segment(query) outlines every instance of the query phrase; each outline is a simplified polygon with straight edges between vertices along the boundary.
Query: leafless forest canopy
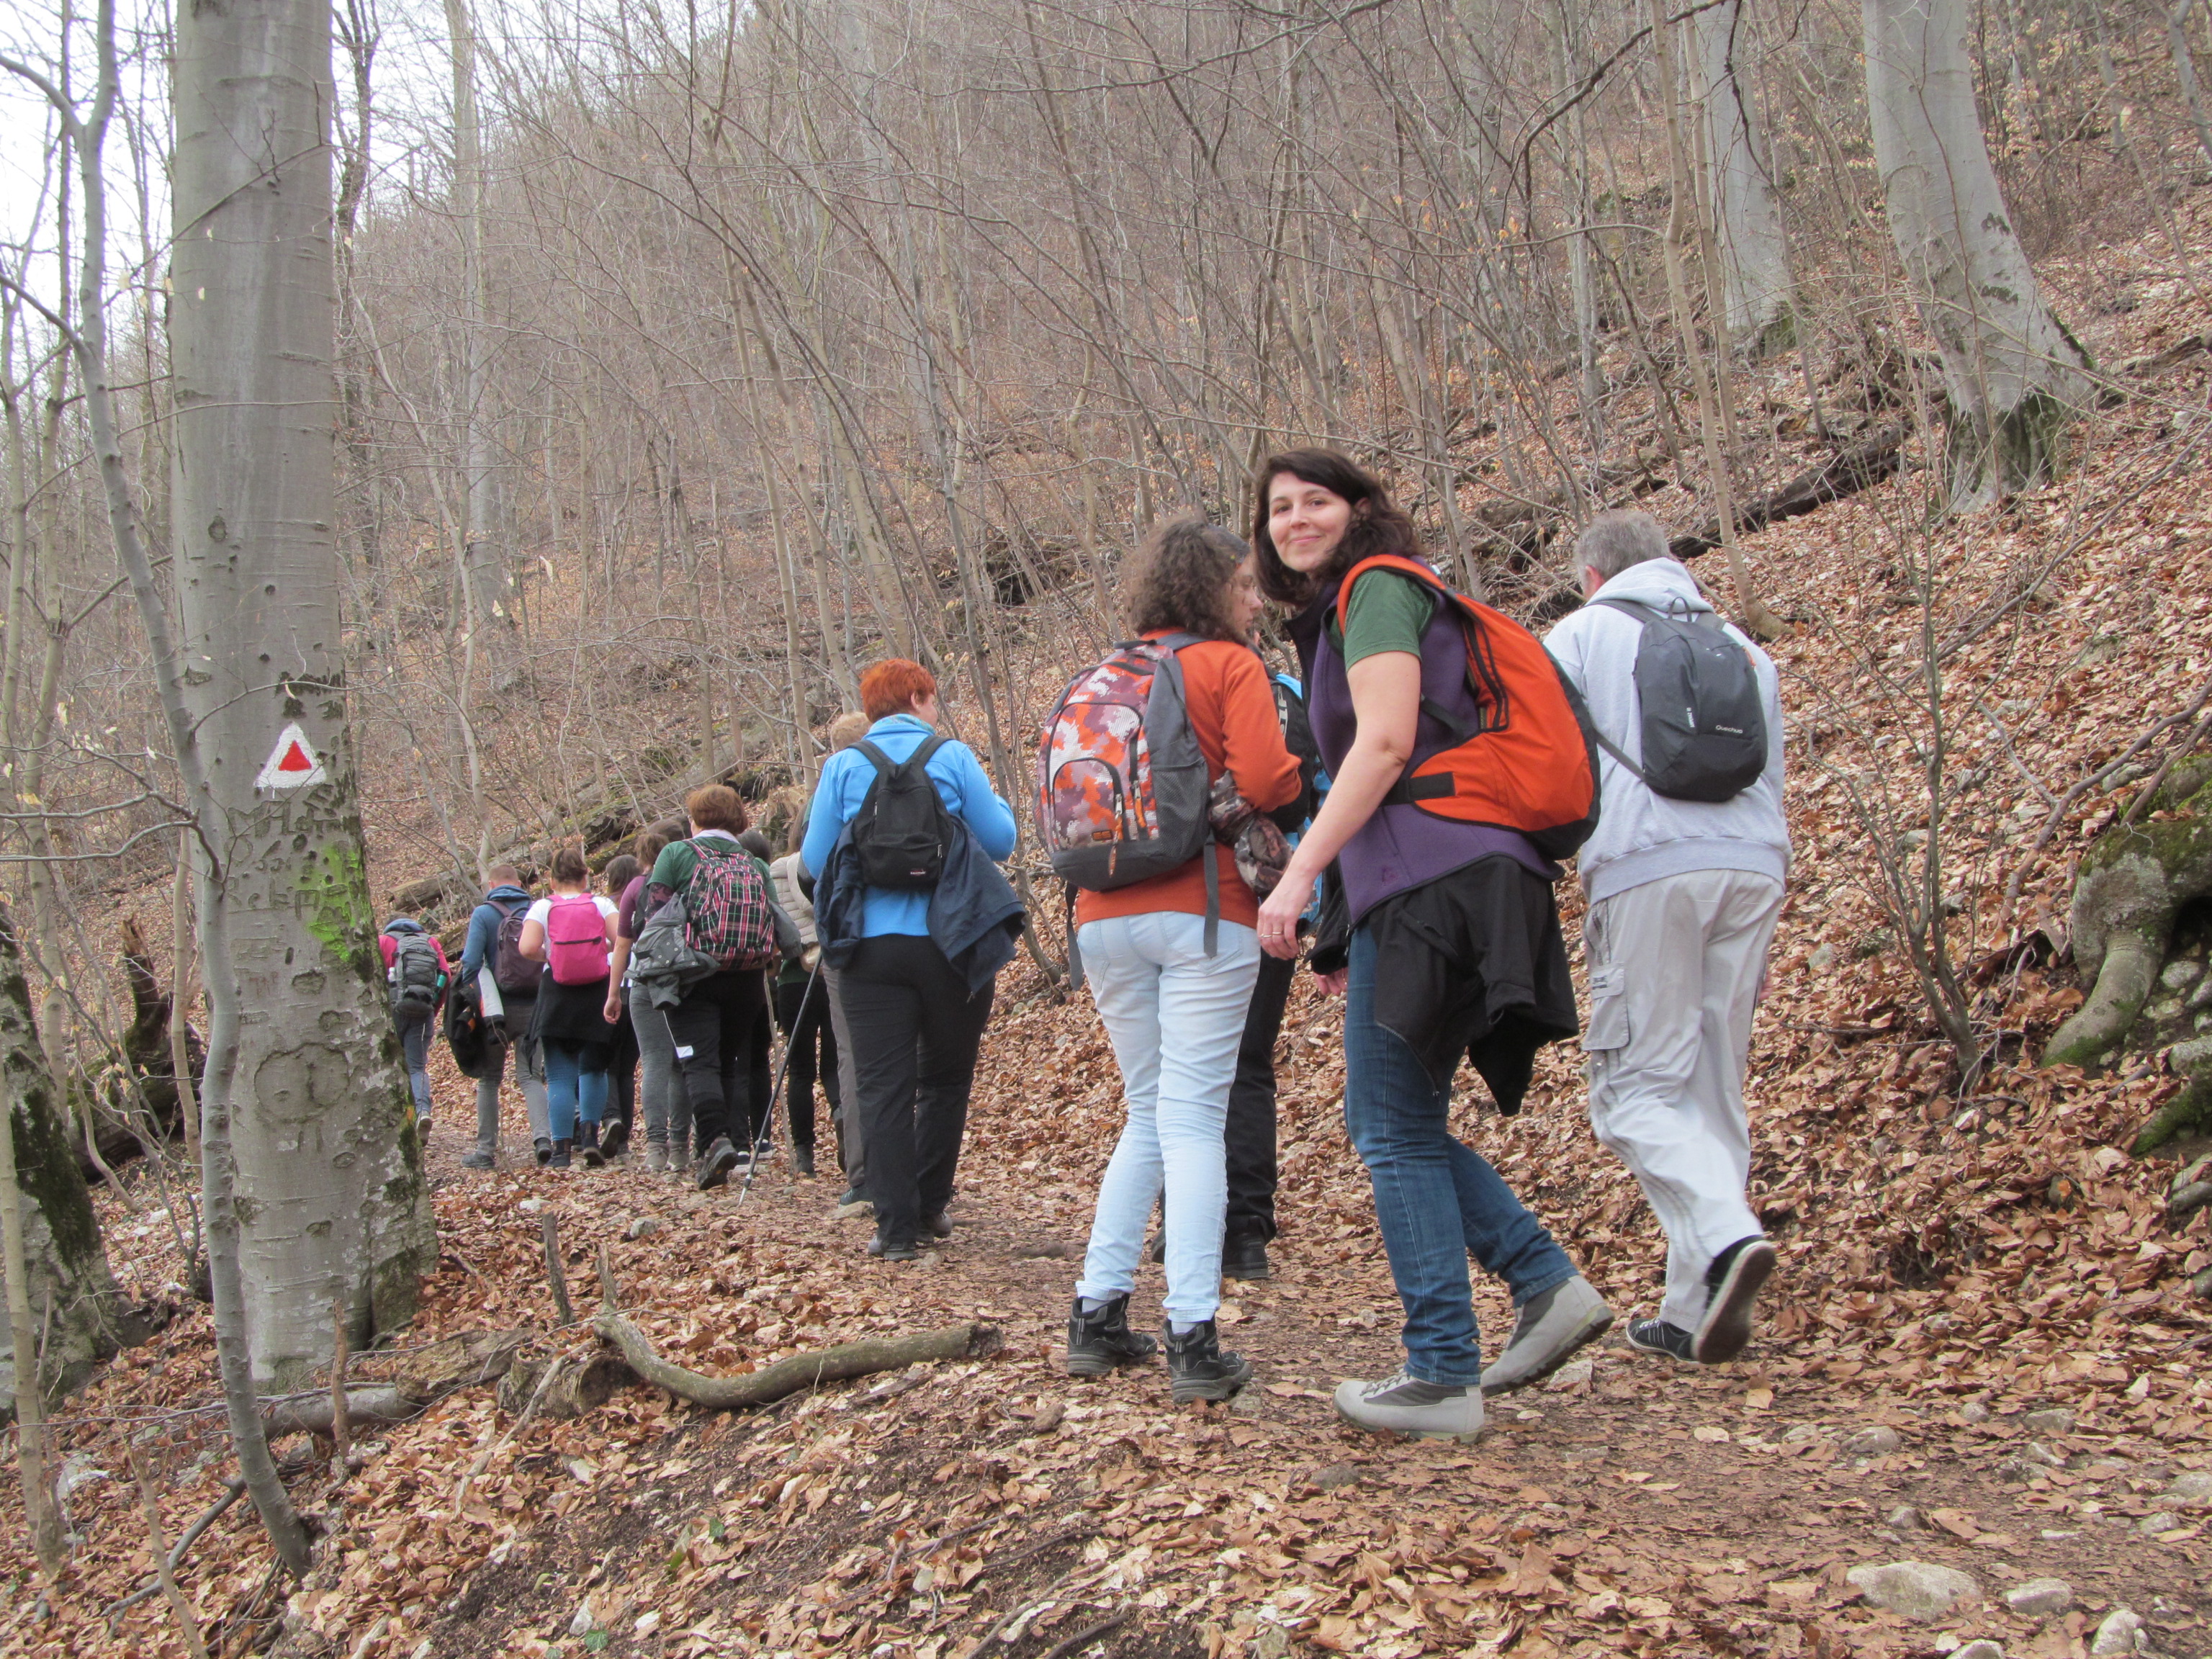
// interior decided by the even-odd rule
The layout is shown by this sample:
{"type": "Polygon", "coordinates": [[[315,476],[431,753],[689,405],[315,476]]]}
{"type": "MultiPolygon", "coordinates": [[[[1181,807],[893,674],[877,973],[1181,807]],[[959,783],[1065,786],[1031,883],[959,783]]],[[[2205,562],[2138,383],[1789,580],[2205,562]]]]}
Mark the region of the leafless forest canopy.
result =
{"type": "MultiPolygon", "coordinates": [[[[886,649],[937,664],[954,690],[956,721],[1012,785],[1045,684],[1109,631],[1115,562],[1156,516],[1193,507],[1239,522],[1255,459],[1285,441],[1338,443],[1387,468],[1461,577],[1510,606],[1541,608],[1564,584],[1559,532],[1600,504],[1645,496],[1686,531],[1731,504],[1881,432],[1940,419],[1941,390],[1888,228],[1869,133],[1859,8],[1494,0],[1063,4],[1040,0],[839,0],[820,5],[424,8],[398,18],[349,0],[336,18],[340,519],[371,835],[380,882],[475,866],[489,849],[629,818],[704,772],[742,771],[756,791],[810,776],[817,729],[886,649]],[[1772,225],[1737,210],[1747,165],[1772,225]]],[[[17,843],[64,854],[63,887],[157,875],[170,856],[160,730],[135,619],[121,604],[71,376],[38,319],[16,313],[8,343],[10,579],[3,685],[17,843]]],[[[2081,0],[1991,0],[1960,9],[1985,137],[2017,232],[2038,257],[2159,226],[2206,165],[2191,57],[2212,49],[2204,9],[2081,0]]],[[[112,313],[131,471],[164,543],[163,252],[114,247],[112,313]]],[[[159,111],[112,166],[157,168],[159,111]]],[[[57,153],[48,213],[73,212],[57,153]]]]}

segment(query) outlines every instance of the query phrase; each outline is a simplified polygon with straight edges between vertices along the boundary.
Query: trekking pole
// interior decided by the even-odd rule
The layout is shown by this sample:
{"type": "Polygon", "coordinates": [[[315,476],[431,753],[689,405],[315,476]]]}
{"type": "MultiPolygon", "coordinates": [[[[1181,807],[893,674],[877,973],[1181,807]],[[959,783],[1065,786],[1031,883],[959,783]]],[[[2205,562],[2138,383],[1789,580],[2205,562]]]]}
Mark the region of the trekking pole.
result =
{"type": "MultiPolygon", "coordinates": [[[[782,1091],[787,1073],[793,1044],[792,1035],[787,1034],[784,1050],[773,1082],[766,1111],[762,1118],[763,1127],[772,1126],[777,1101],[782,1091]]],[[[752,1183],[755,1171],[758,1168],[760,1139],[756,1139],[733,1211],[741,1207],[752,1183]]],[[[820,971],[819,957],[811,972],[793,1024],[793,1033],[803,1020],[820,971]]],[[[753,1133],[749,1125],[748,1134],[753,1133]]]]}

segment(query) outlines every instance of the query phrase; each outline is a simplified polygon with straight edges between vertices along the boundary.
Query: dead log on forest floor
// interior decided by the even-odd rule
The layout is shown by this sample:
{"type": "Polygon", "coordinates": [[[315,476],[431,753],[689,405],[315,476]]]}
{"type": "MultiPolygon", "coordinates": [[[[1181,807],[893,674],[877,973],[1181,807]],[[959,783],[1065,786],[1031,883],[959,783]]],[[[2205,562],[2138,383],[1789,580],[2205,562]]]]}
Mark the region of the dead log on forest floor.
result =
{"type": "MultiPolygon", "coordinates": [[[[1838,452],[1776,489],[1749,498],[1735,512],[1736,534],[1742,535],[1813,512],[1831,502],[1859,493],[1895,475],[1902,465],[1905,428],[1892,426],[1838,452]]],[[[1723,544],[1717,518],[1695,532],[1673,538],[1668,550],[1674,558],[1688,560],[1723,544]]]]}
{"type": "Polygon", "coordinates": [[[761,1407],[821,1383],[906,1368],[914,1364],[979,1358],[996,1351],[1003,1340],[998,1327],[984,1322],[964,1322],[908,1336],[853,1341],[782,1359],[759,1371],[732,1376],[709,1376],[687,1370],[661,1358],[640,1328],[617,1313],[603,1310],[593,1322],[596,1334],[619,1350],[623,1359],[642,1381],[710,1410],[725,1411],[761,1407]]]}
{"type": "MultiPolygon", "coordinates": [[[[346,1409],[349,1423],[386,1425],[408,1420],[458,1389],[499,1379],[513,1368],[517,1352],[534,1333],[520,1330],[459,1334],[408,1355],[390,1383],[347,1389],[346,1409]]],[[[312,1395],[265,1402],[263,1414],[271,1436],[304,1431],[328,1439],[333,1430],[333,1402],[329,1389],[312,1395]]],[[[372,1352],[359,1358],[371,1362],[377,1357],[372,1352]]]]}

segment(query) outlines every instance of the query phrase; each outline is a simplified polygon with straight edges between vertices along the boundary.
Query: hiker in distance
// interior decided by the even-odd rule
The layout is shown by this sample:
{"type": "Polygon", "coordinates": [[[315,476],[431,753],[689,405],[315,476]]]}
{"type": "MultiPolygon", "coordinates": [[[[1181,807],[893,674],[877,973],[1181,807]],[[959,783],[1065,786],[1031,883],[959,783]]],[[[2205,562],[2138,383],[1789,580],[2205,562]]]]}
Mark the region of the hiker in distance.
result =
{"type": "Polygon", "coordinates": [[[1126,1122],[1104,1175],[1069,1323],[1065,1366],[1072,1376],[1097,1376],[1155,1353],[1152,1339],[1128,1330],[1127,1311],[1151,1211],[1164,1190],[1164,1340],[1175,1402],[1227,1399],[1251,1376],[1250,1363],[1219,1347],[1217,1330],[1227,1195],[1224,1123],[1261,962],[1255,886],[1271,888],[1287,855],[1279,826],[1267,823],[1278,856],[1252,860],[1237,836],[1263,823],[1256,814],[1295,805],[1303,795],[1298,763],[1285,746],[1267,670],[1247,643],[1261,606],[1246,546],[1231,532],[1186,518],[1154,531],[1126,580],[1125,611],[1138,639],[1075,678],[1045,724],[1040,760],[1039,823],[1058,872],[1074,890],[1073,955],[1104,1022],[1125,1085],[1126,1122]]]}
{"type": "Polygon", "coordinates": [[[538,1163],[547,1164],[553,1152],[542,1053],[527,1034],[535,1010],[538,965],[520,955],[519,945],[523,918],[532,900],[515,866],[498,866],[487,872],[488,887],[483,902],[471,912],[459,973],[463,982],[477,985],[487,974],[501,1009],[497,1023],[505,1031],[505,1043],[488,1063],[488,1073],[477,1079],[477,1136],[475,1147],[462,1160],[465,1168],[489,1170],[495,1166],[499,1133],[500,1090],[510,1051],[516,1080],[522,1094],[538,1163]]]}
{"type": "Polygon", "coordinates": [[[528,907],[518,944],[520,955],[542,967],[530,1034],[539,1048],[547,1082],[552,1168],[569,1169],[576,1152],[590,1168],[605,1164],[598,1134],[607,1105],[615,1030],[604,1013],[610,987],[610,951],[617,911],[615,901],[589,891],[589,872],[581,848],[566,845],[556,850],[550,866],[551,893],[528,907]]]}
{"type": "Polygon", "coordinates": [[[629,958],[645,924],[644,908],[649,874],[662,849],[687,835],[688,823],[681,818],[659,821],[638,832],[634,845],[635,872],[618,894],[617,929],[611,957],[610,990],[603,1016],[611,1025],[626,1018],[635,1040],[639,1066],[638,1095],[644,1121],[647,1171],[653,1174],[686,1174],[693,1155],[688,1097],[678,1072],[674,1039],[665,1014],[652,1006],[647,992],[629,974],[629,958]]]}
{"type": "Polygon", "coordinates": [[[1332,868],[1342,908],[1334,929],[1325,918],[1314,964],[1345,996],[1346,1127],[1371,1178],[1380,1230],[1405,1315],[1403,1366],[1379,1382],[1346,1381],[1334,1395],[1338,1412],[1358,1426],[1431,1437],[1469,1437],[1483,1427],[1485,1395],[1542,1376],[1610,1325],[1611,1310],[1490,1164],[1450,1133],[1450,1079],[1462,1054],[1473,1061],[1502,1111],[1518,1110],[1539,1047],[1578,1030],[1553,888],[1561,856],[1579,843],[1595,804],[1595,771],[1566,688],[1536,641],[1504,617],[1449,592],[1425,565],[1414,526],[1373,477],[1334,452],[1303,450],[1270,458],[1261,470],[1252,538],[1262,591],[1291,606],[1314,731],[1332,788],[1259,915],[1260,945],[1273,956],[1296,956],[1298,921],[1316,879],[1332,868]],[[1482,1368],[1468,1266],[1469,1254],[1508,1285],[1519,1313],[1512,1338],[1487,1372],[1482,1368]],[[1475,683],[1473,632],[1483,633],[1482,684],[1475,683]]]}
{"type": "Polygon", "coordinates": [[[1595,1134],[1632,1170],[1669,1241],[1665,1293],[1656,1317],[1629,1322],[1632,1347],[1707,1364],[1735,1358],[1749,1341],[1755,1301],[1777,1259],[1745,1197],[1751,1150],[1742,1083],[1753,1017],[1784,894],[1791,850],[1783,807],[1784,737],[1776,669],[1765,652],[1716,614],[1650,515],[1626,510],[1594,518],[1576,544],[1585,605],[1552,629],[1545,644],[1584,696],[1601,749],[1602,817],[1577,860],[1589,904],[1583,933],[1592,998],[1588,1033],[1589,1111],[1595,1134]]]}
{"type": "Polygon", "coordinates": [[[969,747],[935,731],[942,713],[935,677],[916,662],[891,658],[870,667],[860,686],[870,726],[863,740],[826,758],[810,808],[800,860],[814,882],[815,926],[844,1017],[866,1158],[865,1197],[872,1203],[877,1226],[867,1253],[891,1261],[915,1260],[920,1246],[951,1237],[951,1201],[981,1041],[992,1005],[997,971],[1011,958],[1024,911],[995,863],[1013,853],[1017,823],[969,747]]]}
{"type": "Polygon", "coordinates": [[[418,1141],[426,1142],[430,1127],[432,1101],[428,1065],[430,1043],[450,982],[450,964],[439,941],[410,916],[395,916],[384,926],[379,940],[397,1033],[399,1037],[414,1107],[418,1141]]]}

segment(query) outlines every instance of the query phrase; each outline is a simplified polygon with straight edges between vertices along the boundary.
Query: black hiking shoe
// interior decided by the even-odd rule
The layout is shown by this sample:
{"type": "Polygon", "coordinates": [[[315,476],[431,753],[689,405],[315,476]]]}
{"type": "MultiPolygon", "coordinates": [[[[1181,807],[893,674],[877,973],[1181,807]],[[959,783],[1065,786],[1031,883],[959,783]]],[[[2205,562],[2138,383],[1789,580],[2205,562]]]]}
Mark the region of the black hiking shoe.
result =
{"type": "Polygon", "coordinates": [[[604,1168],[606,1159],[599,1144],[598,1124],[579,1122],[575,1149],[584,1165],[592,1168],[604,1168]]]}
{"type": "Polygon", "coordinates": [[[1250,1363],[1219,1347],[1215,1320],[1200,1322],[1179,1337],[1173,1332],[1171,1322],[1162,1322],[1173,1402],[1179,1405],[1196,1401],[1219,1401],[1231,1397],[1253,1376],[1250,1363]]]}
{"type": "Polygon", "coordinates": [[[1684,1364],[1696,1364],[1692,1334],[1658,1318],[1630,1321],[1626,1334],[1630,1346],[1641,1352],[1669,1357],[1684,1364]]]}
{"type": "Polygon", "coordinates": [[[470,1170],[490,1170],[495,1168],[496,1160],[493,1152],[479,1149],[465,1155],[461,1161],[463,1168],[470,1170]]]}
{"type": "Polygon", "coordinates": [[[546,1167],[550,1164],[554,1144],[550,1138],[538,1137],[533,1141],[533,1152],[537,1164],[540,1167],[546,1167]]]}
{"type": "Polygon", "coordinates": [[[1753,1307],[1759,1294],[1778,1262],[1777,1252],[1765,1238],[1753,1235],[1726,1247],[1714,1260],[1705,1275],[1710,1303],[1693,1337],[1692,1356],[1699,1364],[1723,1364],[1738,1357],[1750,1342],[1753,1307]]]}
{"type": "Polygon", "coordinates": [[[890,1261],[909,1261],[918,1259],[919,1250],[914,1243],[897,1243],[888,1241],[878,1231],[870,1239],[866,1248],[866,1255],[890,1261]]]}
{"type": "Polygon", "coordinates": [[[552,1142],[550,1155],[544,1161],[548,1168],[565,1170],[572,1167],[572,1139],[556,1138],[552,1142]]]}
{"type": "Polygon", "coordinates": [[[1220,1269],[1224,1277],[1248,1281],[1266,1281],[1273,1277],[1267,1255],[1267,1239],[1255,1233],[1224,1240],[1220,1269]]]}
{"type": "Polygon", "coordinates": [[[697,1162],[695,1170],[696,1185],[699,1190],[708,1190],[727,1183],[730,1170],[739,1162],[739,1156],[726,1138],[718,1137],[697,1162]]]}
{"type": "Polygon", "coordinates": [[[624,1154],[627,1151],[629,1137],[629,1125],[619,1118],[605,1125],[604,1134],[600,1140],[599,1149],[605,1159],[611,1160],[624,1154]]]}
{"type": "Polygon", "coordinates": [[[792,1152],[792,1164],[793,1173],[798,1176],[811,1178],[815,1176],[814,1149],[811,1145],[801,1145],[794,1143],[792,1152]]]}
{"type": "Polygon", "coordinates": [[[1131,1331],[1127,1325],[1127,1293],[1112,1298],[1097,1312],[1085,1313],[1080,1296],[1074,1299],[1070,1315],[1064,1369],[1070,1376],[1106,1376],[1118,1366],[1149,1361],[1158,1352],[1158,1344],[1149,1336],[1131,1331]]]}

